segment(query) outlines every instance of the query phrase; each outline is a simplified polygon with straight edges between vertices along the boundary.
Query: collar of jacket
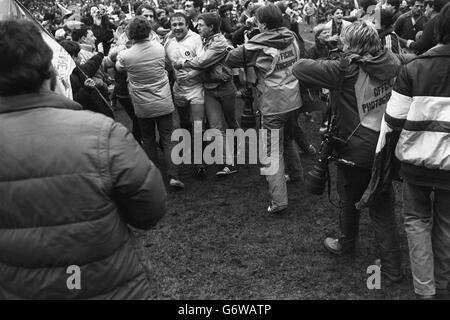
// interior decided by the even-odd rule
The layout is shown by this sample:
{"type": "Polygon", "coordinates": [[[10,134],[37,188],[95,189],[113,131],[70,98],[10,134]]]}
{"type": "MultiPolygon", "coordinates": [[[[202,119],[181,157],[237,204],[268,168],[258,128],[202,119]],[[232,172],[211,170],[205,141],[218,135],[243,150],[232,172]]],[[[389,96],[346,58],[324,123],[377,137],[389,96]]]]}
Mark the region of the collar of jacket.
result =
{"type": "Polygon", "coordinates": [[[137,40],[133,40],[133,45],[148,45],[151,41],[151,39],[149,38],[145,38],[147,39],[137,40]]]}
{"type": "Polygon", "coordinates": [[[214,41],[217,37],[221,35],[220,33],[216,33],[214,34],[213,34],[206,38],[205,39],[204,37],[203,44],[206,45],[214,41]]]}
{"type": "Polygon", "coordinates": [[[80,44],[80,49],[90,52],[94,52],[94,49],[95,47],[89,44],[81,43],[80,44]]]}
{"type": "Polygon", "coordinates": [[[39,91],[34,93],[11,96],[0,96],[0,114],[4,113],[21,111],[45,107],[78,110],[82,110],[81,105],[63,96],[52,91],[39,91]]]}
{"type": "Polygon", "coordinates": [[[450,44],[438,44],[430,49],[419,57],[425,57],[444,56],[450,56],[450,44]]]}
{"type": "Polygon", "coordinates": [[[294,41],[295,37],[294,33],[288,29],[284,27],[280,27],[275,29],[267,30],[256,35],[249,40],[245,45],[245,49],[252,51],[261,49],[264,47],[269,47],[277,49],[284,49],[294,41]]]}

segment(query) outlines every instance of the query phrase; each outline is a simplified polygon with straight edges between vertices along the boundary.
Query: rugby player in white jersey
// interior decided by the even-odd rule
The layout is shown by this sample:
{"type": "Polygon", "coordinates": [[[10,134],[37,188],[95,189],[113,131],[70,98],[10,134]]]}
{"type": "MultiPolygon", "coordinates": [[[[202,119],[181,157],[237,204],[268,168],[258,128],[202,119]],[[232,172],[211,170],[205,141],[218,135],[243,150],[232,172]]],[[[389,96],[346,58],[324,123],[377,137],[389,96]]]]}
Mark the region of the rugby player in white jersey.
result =
{"type": "MultiPolygon", "coordinates": [[[[198,76],[200,72],[190,68],[174,69],[174,74],[175,82],[173,88],[173,96],[178,116],[175,122],[174,128],[185,127],[194,129],[193,122],[198,121],[203,124],[204,119],[204,90],[202,81],[198,76]]],[[[165,43],[166,56],[172,66],[175,62],[190,60],[199,55],[203,52],[203,44],[200,35],[188,29],[188,18],[184,13],[176,12],[170,18],[171,31],[165,43]]],[[[197,175],[204,176],[206,168],[203,164],[196,164],[197,175]]]]}

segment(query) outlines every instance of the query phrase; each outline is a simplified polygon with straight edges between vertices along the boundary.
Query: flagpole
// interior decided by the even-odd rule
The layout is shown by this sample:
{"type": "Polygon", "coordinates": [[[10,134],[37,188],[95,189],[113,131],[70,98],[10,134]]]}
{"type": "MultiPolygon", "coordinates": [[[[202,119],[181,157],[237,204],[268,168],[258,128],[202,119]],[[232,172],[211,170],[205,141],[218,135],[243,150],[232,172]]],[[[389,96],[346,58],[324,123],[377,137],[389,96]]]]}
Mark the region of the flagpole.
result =
{"type": "MultiPolygon", "coordinates": [[[[57,41],[51,33],[43,27],[24,5],[18,0],[14,0],[16,4],[18,4],[21,9],[26,13],[39,25],[41,29],[45,31],[47,35],[49,35],[53,40],[57,42],[57,41]]],[[[102,99],[103,103],[107,105],[113,116],[114,116],[114,112],[112,108],[108,102],[105,98],[100,92],[97,87],[94,86],[93,88],[100,97],[102,99]]],[[[76,67],[78,71],[80,71],[82,75],[86,77],[87,80],[89,78],[83,70],[75,62],[75,69],[76,67]]]]}

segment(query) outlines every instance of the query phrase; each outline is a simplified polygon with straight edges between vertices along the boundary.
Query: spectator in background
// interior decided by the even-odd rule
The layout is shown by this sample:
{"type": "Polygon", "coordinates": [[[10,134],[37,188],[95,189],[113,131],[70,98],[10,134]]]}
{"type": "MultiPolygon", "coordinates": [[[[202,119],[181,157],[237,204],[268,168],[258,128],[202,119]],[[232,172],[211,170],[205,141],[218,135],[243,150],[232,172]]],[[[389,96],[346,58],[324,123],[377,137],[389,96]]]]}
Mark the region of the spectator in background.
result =
{"type": "Polygon", "coordinates": [[[432,19],[425,25],[423,32],[420,38],[415,41],[413,39],[406,42],[406,47],[418,54],[422,54],[437,44],[437,38],[436,27],[439,20],[439,14],[441,10],[450,0],[434,0],[433,5],[432,4],[434,13],[431,14],[432,19]]]}
{"type": "Polygon", "coordinates": [[[245,25],[246,20],[251,17],[250,11],[251,11],[254,5],[254,4],[253,0],[246,0],[244,4],[244,10],[241,14],[239,21],[240,24],[245,25]]]}
{"type": "Polygon", "coordinates": [[[334,8],[334,4],[333,6],[328,0],[323,0],[319,2],[317,6],[318,16],[318,23],[323,23],[329,21],[327,18],[328,13],[334,8]]]}
{"type": "Polygon", "coordinates": [[[381,9],[380,16],[380,23],[381,29],[378,31],[383,47],[392,52],[396,54],[400,54],[400,42],[397,35],[394,30],[393,23],[393,17],[392,10],[385,9],[381,9]]]}
{"type": "Polygon", "coordinates": [[[56,41],[58,41],[59,42],[66,39],[66,31],[62,28],[59,29],[55,31],[55,36],[54,34],[56,41]]]}
{"type": "Polygon", "coordinates": [[[259,30],[256,23],[255,17],[255,13],[258,8],[263,6],[259,4],[255,4],[250,11],[250,18],[246,20],[246,24],[237,30],[233,35],[232,42],[233,40],[233,45],[236,46],[245,43],[255,35],[259,33],[259,30]]]}
{"type": "Polygon", "coordinates": [[[416,34],[424,29],[424,26],[428,20],[423,14],[424,4],[423,0],[415,0],[413,5],[410,11],[400,16],[395,23],[394,28],[396,34],[401,38],[407,40],[415,40],[416,34]]]}
{"type": "Polygon", "coordinates": [[[92,6],[86,13],[81,20],[85,25],[91,27],[94,23],[94,19],[99,11],[98,7],[96,6],[92,6]]]}
{"type": "MultiPolygon", "coordinates": [[[[308,25],[312,25],[313,28],[314,26],[314,19],[317,13],[317,8],[313,1],[312,0],[308,0],[303,9],[303,14],[308,25]]],[[[313,32],[312,29],[311,32],[313,32]]]]}
{"type": "Polygon", "coordinates": [[[156,31],[159,27],[159,24],[157,20],[156,12],[155,8],[148,3],[144,3],[137,8],[136,12],[136,16],[141,16],[145,18],[149,23],[151,27],[150,35],[152,40],[160,41],[160,37],[156,31]]]}
{"type": "Polygon", "coordinates": [[[354,22],[358,20],[358,19],[365,20],[372,20],[373,18],[372,16],[374,12],[374,9],[377,4],[377,0],[358,0],[359,4],[359,8],[354,8],[352,12],[351,11],[350,16],[345,17],[346,22],[347,21],[354,22]]]}
{"type": "Polygon", "coordinates": [[[199,33],[199,31],[197,27],[199,15],[202,13],[203,5],[203,0],[189,0],[184,2],[184,6],[185,14],[190,18],[189,29],[197,33],[199,33]]]}
{"type": "Polygon", "coordinates": [[[402,13],[400,10],[400,8],[401,0],[387,0],[385,4],[384,3],[383,8],[391,12],[392,16],[392,20],[394,24],[395,23],[402,13]]]}
{"type": "Polygon", "coordinates": [[[315,34],[315,45],[309,49],[308,48],[307,55],[310,59],[314,59],[314,60],[327,58],[329,54],[330,49],[332,49],[329,44],[329,40],[331,35],[331,31],[328,29],[319,29],[315,34]]]}
{"type": "Polygon", "coordinates": [[[450,300],[450,292],[450,164],[448,160],[450,156],[450,127],[443,123],[450,123],[450,35],[450,3],[440,11],[440,17],[436,24],[437,38],[438,45],[434,47],[405,66],[398,76],[387,107],[385,119],[389,126],[401,132],[394,155],[401,161],[401,174],[403,178],[403,207],[404,225],[408,240],[411,269],[415,293],[419,299],[431,299],[435,297],[450,300]]]}
{"type": "Polygon", "coordinates": [[[153,278],[144,248],[127,225],[140,229],[147,230],[154,226],[166,211],[166,194],[160,173],[131,136],[126,128],[103,115],[82,111],[79,104],[53,92],[56,75],[51,64],[52,51],[45,43],[38,28],[30,21],[9,20],[0,22],[0,49],[2,53],[2,66],[0,70],[0,139],[2,143],[2,155],[0,159],[0,232],[1,242],[0,255],[4,262],[0,276],[0,299],[149,299],[156,294],[153,278]],[[80,288],[70,278],[77,270],[68,266],[77,266],[80,277],[80,288]],[[78,290],[71,290],[69,284],[74,284],[78,290]]]}
{"type": "Polygon", "coordinates": [[[79,57],[80,45],[76,42],[69,40],[63,40],[60,44],[71,56],[74,60],[77,66],[72,72],[70,79],[73,93],[73,99],[82,105],[85,110],[101,113],[114,119],[114,116],[106,101],[103,100],[100,92],[95,90],[96,83],[93,79],[99,69],[104,57],[103,52],[100,52],[94,55],[84,63],[81,63],[81,58],[79,57]]]}
{"type": "Polygon", "coordinates": [[[336,6],[329,12],[332,13],[332,14],[333,19],[323,25],[319,25],[314,28],[315,33],[316,32],[320,29],[326,29],[330,31],[330,33],[331,39],[328,40],[338,42],[341,35],[344,29],[351,24],[349,21],[343,20],[343,11],[342,7],[338,6],[336,6]]]}
{"type": "Polygon", "coordinates": [[[300,34],[299,28],[299,24],[295,12],[290,9],[288,11],[288,8],[287,1],[280,1],[276,4],[282,13],[283,19],[283,26],[295,33],[298,39],[298,43],[301,49],[302,53],[301,55],[304,56],[306,53],[305,47],[303,39],[300,34]],[[288,14],[290,13],[291,15],[288,14]]]}
{"type": "Polygon", "coordinates": [[[424,5],[425,3],[425,11],[424,15],[426,16],[428,20],[430,20],[439,13],[434,10],[434,0],[425,0],[424,5]]]}
{"type": "Polygon", "coordinates": [[[410,9],[409,4],[407,0],[402,0],[400,6],[399,5],[399,10],[401,13],[402,14],[407,13],[410,9]]]}
{"type": "Polygon", "coordinates": [[[164,9],[158,9],[157,12],[157,18],[162,28],[167,30],[167,32],[170,31],[170,25],[169,18],[167,15],[167,11],[164,9]]]}
{"type": "Polygon", "coordinates": [[[205,12],[213,13],[217,13],[218,12],[218,8],[216,4],[215,3],[211,3],[207,5],[205,9],[205,12]]]}
{"type": "Polygon", "coordinates": [[[232,11],[233,7],[232,4],[226,4],[221,6],[220,6],[218,11],[220,18],[220,30],[224,35],[226,38],[231,40],[233,33],[237,30],[237,26],[234,24],[232,18],[231,20],[232,11]]]}
{"type": "Polygon", "coordinates": [[[94,22],[92,26],[92,31],[96,39],[96,47],[100,43],[102,43],[104,52],[107,56],[111,45],[114,39],[114,31],[117,27],[109,20],[109,15],[105,11],[101,10],[96,13],[96,15],[94,18],[94,22]]]}
{"type": "Polygon", "coordinates": [[[79,43],[81,49],[79,55],[81,59],[80,63],[84,63],[94,55],[95,49],[96,38],[91,28],[83,26],[79,28],[72,31],[72,40],[79,43]]]}

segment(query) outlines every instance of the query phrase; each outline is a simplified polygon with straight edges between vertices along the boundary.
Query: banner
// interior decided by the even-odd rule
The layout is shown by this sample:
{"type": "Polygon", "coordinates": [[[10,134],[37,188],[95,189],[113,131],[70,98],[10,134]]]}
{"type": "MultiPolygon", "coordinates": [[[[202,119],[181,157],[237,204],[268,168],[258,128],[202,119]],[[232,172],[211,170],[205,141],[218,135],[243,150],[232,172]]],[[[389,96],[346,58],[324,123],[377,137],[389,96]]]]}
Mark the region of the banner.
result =
{"type": "Polygon", "coordinates": [[[55,92],[61,94],[70,99],[73,98],[70,80],[70,76],[76,65],[71,57],[64,48],[61,47],[34,18],[34,17],[15,0],[0,0],[0,20],[13,19],[25,19],[33,21],[39,25],[43,39],[51,49],[53,52],[52,64],[56,71],[57,75],[56,87],[55,92]]]}

